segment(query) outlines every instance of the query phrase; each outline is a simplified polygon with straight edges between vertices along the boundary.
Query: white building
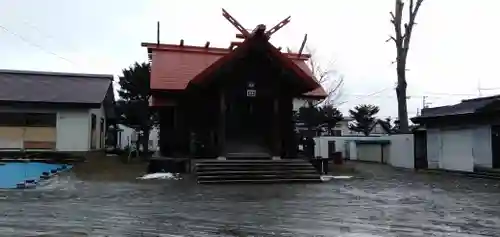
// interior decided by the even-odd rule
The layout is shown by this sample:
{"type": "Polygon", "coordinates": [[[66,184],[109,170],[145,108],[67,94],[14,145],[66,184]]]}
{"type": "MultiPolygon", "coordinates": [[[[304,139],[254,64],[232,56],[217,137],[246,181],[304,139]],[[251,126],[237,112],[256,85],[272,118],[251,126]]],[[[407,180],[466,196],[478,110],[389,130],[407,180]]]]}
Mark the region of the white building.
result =
{"type": "MultiPolygon", "coordinates": [[[[136,139],[133,138],[134,129],[122,124],[119,124],[118,127],[119,127],[119,131],[117,133],[117,147],[123,149],[124,149],[128,146],[133,146],[132,141],[136,139]]],[[[157,151],[159,148],[159,132],[157,128],[153,128],[150,132],[149,137],[149,142],[148,142],[150,151],[157,151]]]]}
{"type": "Polygon", "coordinates": [[[114,76],[108,75],[83,74],[25,71],[0,70],[0,150],[50,151],[65,152],[84,154],[89,151],[105,149],[106,128],[108,120],[114,117],[114,99],[112,81],[114,76]]]}
{"type": "Polygon", "coordinates": [[[425,138],[426,146],[424,146],[428,168],[472,172],[478,169],[500,168],[500,96],[494,96],[467,100],[464,100],[460,103],[454,105],[423,109],[421,116],[412,119],[412,121],[426,128],[426,134],[425,138]]]}

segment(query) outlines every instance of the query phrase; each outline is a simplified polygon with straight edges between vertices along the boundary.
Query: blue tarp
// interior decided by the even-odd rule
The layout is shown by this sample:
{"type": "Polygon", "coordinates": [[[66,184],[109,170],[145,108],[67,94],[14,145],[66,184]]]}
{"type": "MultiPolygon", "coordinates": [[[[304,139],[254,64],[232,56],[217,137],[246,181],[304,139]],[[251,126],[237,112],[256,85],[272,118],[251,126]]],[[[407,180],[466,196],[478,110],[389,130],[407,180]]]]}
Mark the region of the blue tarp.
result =
{"type": "MultiPolygon", "coordinates": [[[[25,181],[26,180],[34,180],[38,182],[43,172],[49,172],[54,169],[62,168],[64,166],[61,164],[51,164],[36,162],[31,162],[23,163],[19,162],[11,163],[9,162],[0,164],[0,188],[16,188],[16,185],[25,181]]],[[[71,168],[71,166],[67,166],[67,168],[71,168]]]]}

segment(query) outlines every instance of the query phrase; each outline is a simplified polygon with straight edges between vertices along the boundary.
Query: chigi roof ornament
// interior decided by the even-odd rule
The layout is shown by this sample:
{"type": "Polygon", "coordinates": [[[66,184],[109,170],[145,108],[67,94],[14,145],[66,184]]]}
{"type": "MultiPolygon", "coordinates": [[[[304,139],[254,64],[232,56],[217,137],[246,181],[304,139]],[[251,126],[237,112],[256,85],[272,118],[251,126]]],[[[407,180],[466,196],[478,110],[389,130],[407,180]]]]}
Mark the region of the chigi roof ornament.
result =
{"type": "Polygon", "coordinates": [[[291,16],[286,17],[285,19],[281,21],[273,27],[270,29],[266,31],[264,30],[266,30],[266,26],[262,24],[260,24],[251,32],[253,33],[248,32],[246,28],[245,28],[231,15],[224,9],[222,9],[223,16],[241,33],[237,34],[237,38],[245,39],[248,38],[258,31],[263,31],[267,38],[269,38],[275,33],[290,22],[291,16]]]}

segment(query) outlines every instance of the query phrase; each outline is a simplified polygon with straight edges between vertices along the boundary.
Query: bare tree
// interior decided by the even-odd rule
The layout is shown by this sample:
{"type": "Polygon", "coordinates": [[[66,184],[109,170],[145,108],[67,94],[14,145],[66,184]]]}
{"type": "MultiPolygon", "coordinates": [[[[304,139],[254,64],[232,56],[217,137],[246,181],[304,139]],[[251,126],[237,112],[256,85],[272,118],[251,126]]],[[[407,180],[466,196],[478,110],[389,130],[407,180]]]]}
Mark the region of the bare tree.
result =
{"type": "Polygon", "coordinates": [[[394,12],[391,12],[391,22],[394,26],[395,36],[391,36],[388,41],[392,40],[395,43],[397,52],[396,62],[397,80],[397,85],[396,89],[398,104],[398,115],[400,123],[400,132],[405,133],[409,132],[409,130],[406,94],[407,85],[406,78],[406,65],[412,31],[415,24],[415,20],[419,9],[424,0],[409,0],[408,15],[407,22],[403,22],[403,16],[404,4],[403,0],[395,0],[395,8],[394,12]]]}
{"type": "Polygon", "coordinates": [[[314,50],[306,46],[306,52],[308,52],[311,56],[308,61],[308,64],[311,69],[314,79],[318,81],[318,83],[322,85],[326,92],[327,96],[324,100],[316,102],[314,105],[317,105],[323,102],[328,105],[332,105],[335,106],[335,102],[341,97],[341,93],[344,82],[344,76],[338,73],[339,72],[333,68],[334,60],[330,61],[326,66],[320,64],[317,55],[314,50]]]}

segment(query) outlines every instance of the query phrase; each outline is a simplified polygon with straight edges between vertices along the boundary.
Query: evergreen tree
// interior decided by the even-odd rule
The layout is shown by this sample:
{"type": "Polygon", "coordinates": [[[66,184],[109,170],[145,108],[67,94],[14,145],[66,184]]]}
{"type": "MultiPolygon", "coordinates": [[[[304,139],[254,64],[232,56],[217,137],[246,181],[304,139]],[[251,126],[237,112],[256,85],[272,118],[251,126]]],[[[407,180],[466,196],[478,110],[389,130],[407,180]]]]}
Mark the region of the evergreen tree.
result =
{"type": "Polygon", "coordinates": [[[362,104],[364,105],[359,105],[349,111],[350,116],[355,120],[349,124],[349,129],[356,132],[362,132],[366,137],[370,134],[377,120],[375,116],[379,111],[379,107],[374,105],[362,104]]]}

